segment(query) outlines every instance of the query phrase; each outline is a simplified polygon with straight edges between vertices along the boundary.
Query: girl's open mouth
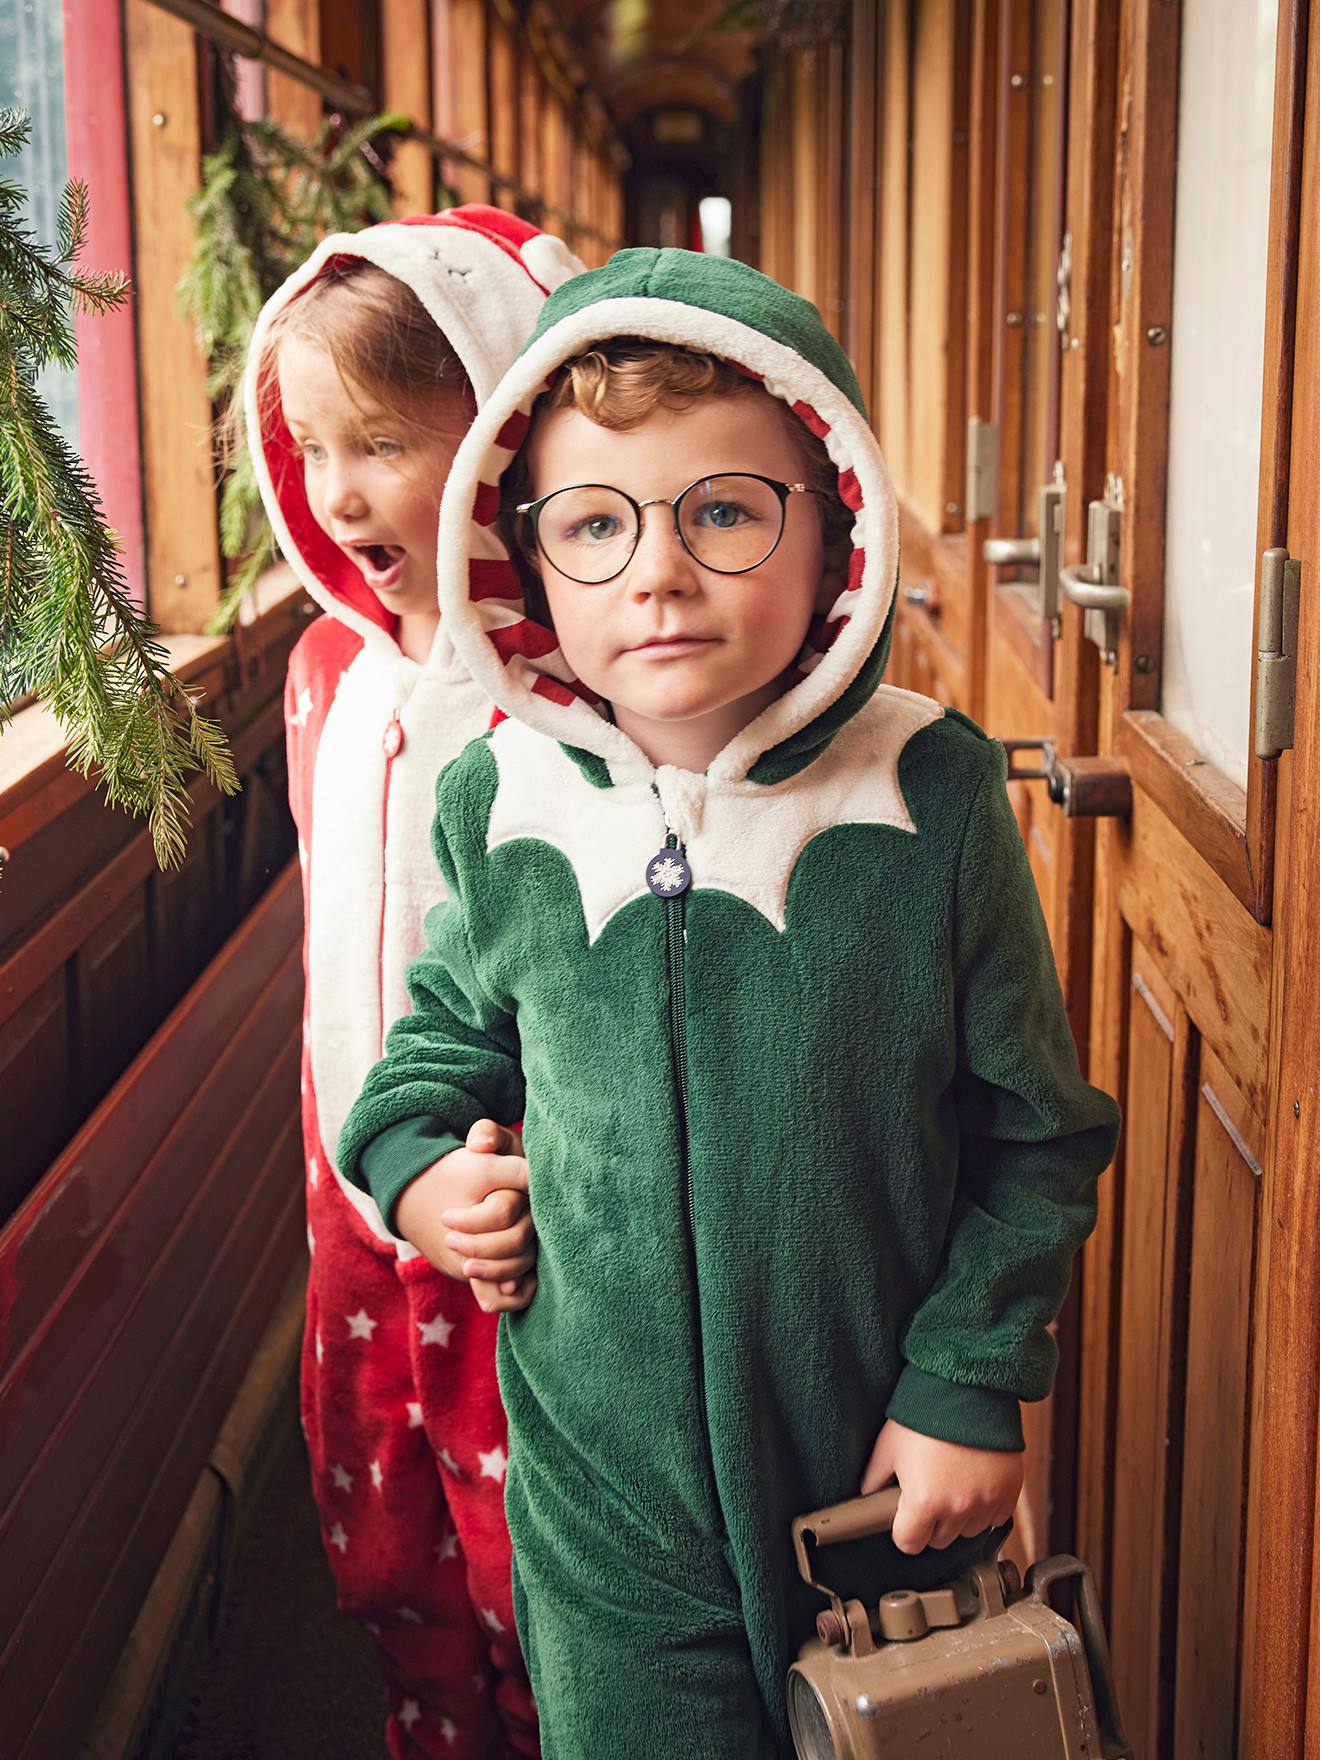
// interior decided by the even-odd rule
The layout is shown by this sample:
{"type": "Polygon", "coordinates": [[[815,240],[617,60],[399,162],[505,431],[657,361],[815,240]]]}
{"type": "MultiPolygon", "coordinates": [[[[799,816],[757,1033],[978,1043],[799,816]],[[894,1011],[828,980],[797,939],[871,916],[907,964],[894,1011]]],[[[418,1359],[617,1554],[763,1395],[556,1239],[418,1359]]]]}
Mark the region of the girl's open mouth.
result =
{"type": "Polygon", "coordinates": [[[400,546],[382,543],[366,542],[352,544],[351,549],[368,585],[374,590],[385,590],[397,584],[406,558],[406,551],[400,546]]]}

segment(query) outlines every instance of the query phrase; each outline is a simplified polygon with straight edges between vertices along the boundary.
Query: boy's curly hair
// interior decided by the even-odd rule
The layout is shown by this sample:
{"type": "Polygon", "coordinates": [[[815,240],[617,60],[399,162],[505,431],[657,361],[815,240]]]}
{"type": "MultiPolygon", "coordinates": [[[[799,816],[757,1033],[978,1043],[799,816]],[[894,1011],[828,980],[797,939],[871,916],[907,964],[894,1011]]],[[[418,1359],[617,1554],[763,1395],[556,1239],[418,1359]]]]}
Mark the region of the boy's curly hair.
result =
{"type": "MultiPolygon", "coordinates": [[[[658,407],[683,411],[705,396],[766,397],[779,409],[801,457],[803,482],[827,494],[812,498],[821,516],[827,572],[846,562],[854,516],[837,495],[838,472],[824,445],[780,400],[730,361],[707,352],[636,337],[616,337],[566,361],[535,406],[534,418],[547,410],[576,409],[598,425],[617,433],[636,427],[658,407]]],[[[523,446],[506,471],[502,483],[503,526],[511,548],[525,554],[517,527],[524,524],[512,510],[529,496],[530,483],[523,446]]]]}

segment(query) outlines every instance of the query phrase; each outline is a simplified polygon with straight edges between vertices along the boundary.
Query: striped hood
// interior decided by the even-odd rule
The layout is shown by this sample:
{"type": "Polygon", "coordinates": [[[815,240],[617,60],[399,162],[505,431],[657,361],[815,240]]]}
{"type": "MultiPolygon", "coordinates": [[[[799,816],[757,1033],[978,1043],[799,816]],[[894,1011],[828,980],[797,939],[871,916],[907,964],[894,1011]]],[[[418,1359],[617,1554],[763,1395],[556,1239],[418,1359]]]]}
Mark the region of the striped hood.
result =
{"type": "Polygon", "coordinates": [[[273,320],[320,276],[346,258],[362,259],[395,276],[412,290],[458,355],[479,407],[492,392],[530,332],[548,292],[583,267],[559,239],[506,212],[474,203],[435,214],[382,223],[355,233],[329,235],[268,300],[254,328],[244,385],[245,422],[261,496],[280,548],[312,599],[386,659],[398,658],[394,619],[366,585],[358,569],[317,525],[307,501],[301,461],[283,416],[277,388],[269,384],[263,398],[259,367],[273,320]]]}
{"type": "Polygon", "coordinates": [[[843,591],[809,634],[790,687],[718,755],[707,772],[712,779],[774,781],[809,762],[876,690],[888,654],[898,562],[897,505],[886,465],[867,423],[864,401],[853,370],[814,306],[743,263],[681,250],[628,249],[562,287],[546,302],[531,340],[482,409],[455,457],[442,504],[439,537],[439,587],[443,618],[456,650],[473,677],[505,714],[606,764],[613,780],[639,775],[648,762],[569,669],[552,630],[528,617],[518,575],[497,529],[501,477],[528,431],[533,405],[558,367],[608,337],[635,336],[691,347],[729,359],[787,404],[825,445],[838,471],[838,494],[854,515],[853,550],[843,591]]]}

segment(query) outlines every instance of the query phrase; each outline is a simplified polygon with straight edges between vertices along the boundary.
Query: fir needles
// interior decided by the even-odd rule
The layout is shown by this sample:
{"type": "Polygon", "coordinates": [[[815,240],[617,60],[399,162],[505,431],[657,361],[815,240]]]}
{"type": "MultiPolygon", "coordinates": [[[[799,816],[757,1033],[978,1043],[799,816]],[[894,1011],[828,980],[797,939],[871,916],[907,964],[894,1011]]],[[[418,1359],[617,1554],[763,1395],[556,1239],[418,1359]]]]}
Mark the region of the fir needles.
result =
{"type": "MultiPolygon", "coordinates": [[[[146,816],[159,865],[176,866],[183,858],[190,807],[187,778],[200,769],[221,792],[233,793],[239,785],[220,725],[198,714],[192,693],[173,676],[153,625],[138,611],[126,593],[115,536],[104,523],[98,496],[82,460],[65,440],[35,388],[38,372],[50,362],[69,369],[77,363],[72,317],[76,311],[104,312],[122,303],[129,287],[125,275],[86,273],[75,267],[86,237],[87,191],[81,182],[70,183],[62,198],[56,252],[46,249],[22,223],[23,190],[0,175],[0,729],[17,699],[31,692],[48,702],[68,735],[68,763],[83,774],[97,773],[108,802],[146,816]]],[[[0,160],[14,156],[28,138],[29,120],[19,111],[0,111],[0,160]]]]}

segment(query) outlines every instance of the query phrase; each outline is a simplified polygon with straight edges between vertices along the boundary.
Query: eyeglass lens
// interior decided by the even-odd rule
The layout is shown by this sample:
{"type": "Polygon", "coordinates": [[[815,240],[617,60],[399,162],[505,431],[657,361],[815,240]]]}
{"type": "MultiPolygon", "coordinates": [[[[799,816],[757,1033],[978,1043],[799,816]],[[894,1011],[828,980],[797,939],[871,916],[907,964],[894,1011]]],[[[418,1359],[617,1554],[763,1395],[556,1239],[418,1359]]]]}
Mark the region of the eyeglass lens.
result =
{"type": "MultiPolygon", "coordinates": [[[[735,574],[754,567],[774,550],[783,526],[783,504],[775,489],[755,477],[733,474],[702,480],[685,491],[678,508],[679,531],[685,546],[698,562],[715,571],[735,574]]],[[[592,584],[609,581],[626,567],[638,540],[638,518],[634,505],[619,491],[601,485],[566,488],[550,496],[539,511],[538,540],[546,559],[560,572],[579,583],[592,584]]]]}

